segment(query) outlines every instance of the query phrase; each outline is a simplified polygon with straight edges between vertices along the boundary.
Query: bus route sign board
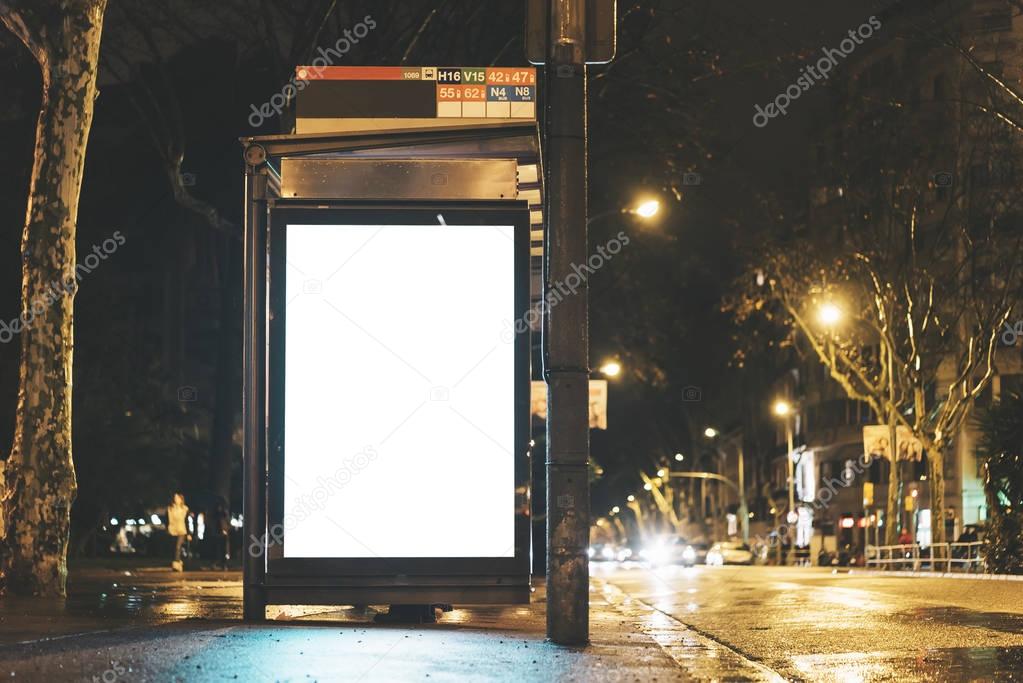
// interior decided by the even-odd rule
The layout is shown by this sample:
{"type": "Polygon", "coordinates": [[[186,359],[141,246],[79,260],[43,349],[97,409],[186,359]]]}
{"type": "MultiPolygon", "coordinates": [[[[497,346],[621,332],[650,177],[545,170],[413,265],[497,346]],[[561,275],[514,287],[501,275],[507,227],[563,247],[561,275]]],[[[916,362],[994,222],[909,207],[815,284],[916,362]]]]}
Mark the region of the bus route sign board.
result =
{"type": "Polygon", "coordinates": [[[535,68],[453,67],[323,67],[301,66],[296,68],[296,79],[305,85],[297,93],[296,115],[300,119],[427,118],[515,119],[536,120],[537,82],[535,68]]]}

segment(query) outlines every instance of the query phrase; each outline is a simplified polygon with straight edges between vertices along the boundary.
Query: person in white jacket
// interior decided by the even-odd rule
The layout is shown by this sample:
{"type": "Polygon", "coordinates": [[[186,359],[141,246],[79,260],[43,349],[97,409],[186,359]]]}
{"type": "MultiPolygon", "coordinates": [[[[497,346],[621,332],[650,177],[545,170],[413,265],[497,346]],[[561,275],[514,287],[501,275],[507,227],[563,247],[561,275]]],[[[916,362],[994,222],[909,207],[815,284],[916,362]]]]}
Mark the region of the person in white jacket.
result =
{"type": "Polygon", "coordinates": [[[186,524],[186,519],[189,509],[185,503],[184,497],[180,492],[174,494],[172,504],[168,506],[167,512],[168,518],[168,533],[175,538],[175,548],[172,569],[176,571],[183,571],[183,565],[181,553],[185,542],[188,538],[186,524]]]}

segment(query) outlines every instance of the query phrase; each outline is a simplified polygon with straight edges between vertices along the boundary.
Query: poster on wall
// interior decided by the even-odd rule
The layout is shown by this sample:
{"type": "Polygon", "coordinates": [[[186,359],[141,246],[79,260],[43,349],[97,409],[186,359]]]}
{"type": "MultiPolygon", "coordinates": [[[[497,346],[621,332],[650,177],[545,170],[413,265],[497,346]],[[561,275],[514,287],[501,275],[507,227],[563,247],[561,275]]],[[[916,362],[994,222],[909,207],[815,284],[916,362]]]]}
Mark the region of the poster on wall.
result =
{"type": "MultiPolygon", "coordinates": [[[[589,383],[589,428],[607,430],[607,420],[608,384],[607,380],[591,379],[589,383]]],[[[531,415],[546,421],[547,415],[547,384],[541,380],[534,380],[531,384],[531,415]]]]}

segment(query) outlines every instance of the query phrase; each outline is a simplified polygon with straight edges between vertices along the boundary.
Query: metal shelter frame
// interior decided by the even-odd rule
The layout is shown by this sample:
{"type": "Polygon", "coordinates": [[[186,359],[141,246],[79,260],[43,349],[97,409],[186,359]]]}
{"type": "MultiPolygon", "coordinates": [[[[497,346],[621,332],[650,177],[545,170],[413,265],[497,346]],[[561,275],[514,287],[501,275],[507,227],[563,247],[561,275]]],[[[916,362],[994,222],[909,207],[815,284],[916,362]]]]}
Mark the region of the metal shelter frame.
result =
{"type": "MultiPolygon", "coordinates": [[[[271,212],[286,207],[322,210],[381,207],[357,197],[282,196],[282,162],[286,159],[373,159],[377,160],[514,159],[518,165],[518,194],[499,201],[456,201],[460,208],[472,211],[518,211],[529,217],[520,227],[529,232],[530,273],[520,272],[516,292],[524,294],[523,309],[540,294],[539,259],[542,252],[542,213],[539,200],[541,183],[539,142],[535,123],[514,122],[468,127],[459,126],[324,134],[254,136],[242,138],[245,165],[244,210],[243,488],[243,569],[244,619],[263,621],[267,604],[392,604],[529,602],[529,532],[517,520],[515,562],[486,563],[477,558],[410,558],[399,567],[367,566],[355,570],[324,558],[293,558],[284,565],[270,553],[271,512],[282,505],[271,488],[272,448],[271,365],[272,354],[270,280],[271,212]]],[[[516,349],[517,369],[524,361],[526,392],[515,404],[524,403],[525,443],[516,446],[516,487],[520,487],[520,471],[525,471],[525,499],[528,512],[528,431],[529,331],[516,349]]],[[[430,202],[394,200],[385,204],[399,211],[433,206],[430,202]]],[[[516,415],[516,432],[520,434],[523,417],[516,415]]]]}

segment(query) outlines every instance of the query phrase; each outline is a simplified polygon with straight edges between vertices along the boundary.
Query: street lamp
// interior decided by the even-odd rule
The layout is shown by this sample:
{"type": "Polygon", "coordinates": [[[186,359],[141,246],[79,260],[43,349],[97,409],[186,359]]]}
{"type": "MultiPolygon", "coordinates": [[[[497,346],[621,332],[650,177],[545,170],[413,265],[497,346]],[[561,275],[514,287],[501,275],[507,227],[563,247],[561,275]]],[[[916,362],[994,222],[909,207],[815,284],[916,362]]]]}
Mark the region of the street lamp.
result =
{"type": "Polygon", "coordinates": [[[795,510],[794,473],[793,450],[794,452],[792,419],[794,412],[793,406],[787,401],[780,399],[773,404],[773,411],[775,415],[783,419],[785,423],[787,446],[787,452],[786,456],[788,479],[788,500],[789,506],[788,519],[791,524],[795,510]]]}
{"type": "Polygon", "coordinates": [[[676,453],[674,457],[676,461],[680,462],[684,460],[684,455],[681,453],[676,453]]]}
{"type": "Polygon", "coordinates": [[[600,219],[613,215],[634,215],[645,221],[653,218],[660,213],[661,206],[659,200],[655,199],[648,199],[640,202],[634,206],[610,210],[599,213],[588,218],[587,222],[587,226],[600,219]]]}
{"type": "Polygon", "coordinates": [[[708,438],[712,439],[718,436],[719,432],[715,428],[711,427],[707,427],[704,431],[704,435],[708,438]]]}
{"type": "Polygon", "coordinates": [[[611,512],[612,515],[617,514],[620,512],[620,507],[616,505],[612,507],[611,512]]]}
{"type": "Polygon", "coordinates": [[[791,404],[784,400],[778,399],[773,405],[772,409],[775,415],[782,417],[788,417],[793,411],[791,404]]]}
{"type": "Polygon", "coordinates": [[[831,302],[826,302],[819,307],[817,314],[818,321],[823,325],[827,327],[832,327],[841,321],[843,314],[840,308],[835,304],[831,302]]]}
{"type": "Polygon", "coordinates": [[[667,469],[665,468],[661,468],[657,471],[657,475],[660,479],[665,477],[667,473],[667,469]]]}
{"type": "Polygon", "coordinates": [[[630,502],[635,502],[635,495],[631,494],[630,493],[627,497],[627,501],[630,502]]]}
{"type": "Polygon", "coordinates": [[[659,201],[655,199],[651,199],[643,202],[631,212],[645,219],[650,219],[659,213],[660,207],[659,201]]]}
{"type": "Polygon", "coordinates": [[[614,377],[619,375],[622,369],[621,365],[618,361],[610,360],[600,366],[599,371],[604,375],[608,377],[614,377]]]}

